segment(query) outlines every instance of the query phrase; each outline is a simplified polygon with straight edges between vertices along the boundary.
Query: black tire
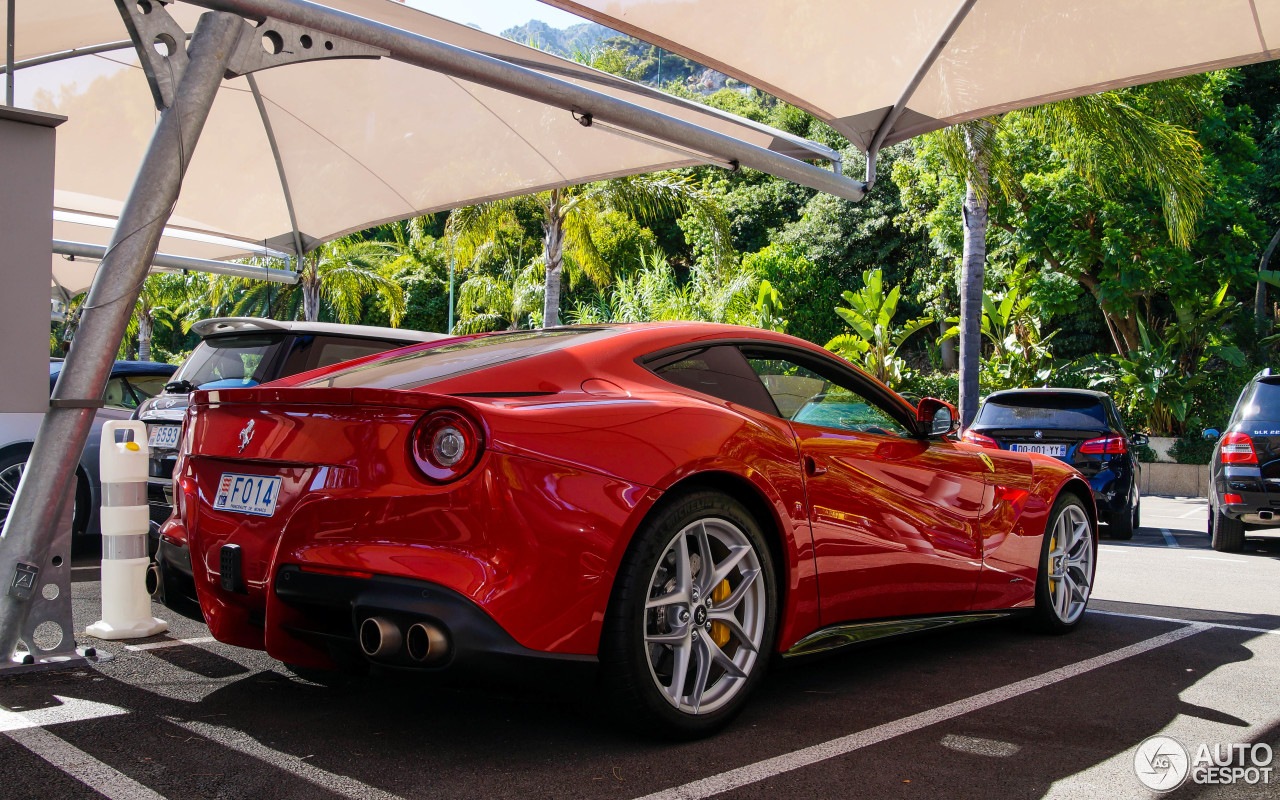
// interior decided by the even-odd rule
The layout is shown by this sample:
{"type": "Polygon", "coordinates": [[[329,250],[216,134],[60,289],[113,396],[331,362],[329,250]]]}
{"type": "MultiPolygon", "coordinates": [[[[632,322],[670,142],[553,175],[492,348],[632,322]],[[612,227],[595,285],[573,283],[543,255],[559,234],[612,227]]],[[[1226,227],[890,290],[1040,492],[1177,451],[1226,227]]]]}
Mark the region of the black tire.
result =
{"type": "MultiPolygon", "coordinates": [[[[87,532],[92,504],[92,495],[88,481],[84,475],[77,468],[77,481],[75,503],[73,514],[73,536],[80,536],[87,532]]],[[[0,473],[16,465],[25,463],[31,454],[28,450],[20,450],[0,457],[0,473]]],[[[7,504],[11,499],[8,495],[8,491],[0,487],[0,502],[7,504]]],[[[8,511],[0,511],[0,527],[4,524],[8,511]]]]}
{"type": "Polygon", "coordinates": [[[765,674],[775,641],[778,611],[778,594],[771,554],[759,521],[737,500],[720,492],[701,490],[674,497],[660,505],[639,528],[620,567],[605,620],[600,647],[600,688],[617,721],[647,733],[669,738],[688,739],[709,735],[726,725],[739,713],[765,674]],[[645,635],[649,614],[645,608],[650,592],[650,583],[670,545],[680,533],[696,521],[725,520],[745,535],[760,568],[757,580],[763,580],[763,629],[757,655],[753,660],[740,687],[714,711],[697,713],[678,708],[668,698],[651,669],[645,635]]]}
{"type": "Polygon", "coordinates": [[[1134,534],[1135,524],[1133,517],[1129,511],[1122,511],[1110,521],[1107,532],[1110,539],[1123,541],[1127,540],[1131,540],[1134,534]]]}
{"type": "Polygon", "coordinates": [[[1244,523],[1240,520],[1231,518],[1222,513],[1215,503],[1210,512],[1210,527],[1211,545],[1214,550],[1221,552],[1240,552],[1244,549],[1245,535],[1244,523]]]}
{"type": "MultiPolygon", "coordinates": [[[[1049,560],[1050,544],[1054,530],[1061,516],[1073,507],[1078,508],[1086,520],[1090,519],[1087,505],[1075,493],[1063,492],[1056,500],[1051,510],[1043,537],[1035,591],[1035,606],[1031,619],[1034,628],[1044,633],[1063,634],[1075,629],[1085,617],[1083,611],[1073,621],[1064,621],[1054,609],[1049,582],[1049,560]]],[[[1089,532],[1093,557],[1087,584],[1091,589],[1096,571],[1098,537],[1096,524],[1091,523],[1089,532]]]]}

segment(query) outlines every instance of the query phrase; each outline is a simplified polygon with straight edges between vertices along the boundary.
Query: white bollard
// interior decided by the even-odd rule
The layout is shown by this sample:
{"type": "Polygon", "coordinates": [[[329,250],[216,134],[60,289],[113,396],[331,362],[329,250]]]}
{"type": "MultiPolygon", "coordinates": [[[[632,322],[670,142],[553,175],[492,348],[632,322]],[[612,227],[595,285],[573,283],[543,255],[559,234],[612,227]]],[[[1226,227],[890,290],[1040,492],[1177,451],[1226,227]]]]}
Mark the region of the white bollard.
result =
{"type": "Polygon", "coordinates": [[[151,616],[151,601],[146,588],[146,575],[149,565],[148,543],[149,515],[147,496],[148,455],[145,424],[137,421],[107,421],[101,433],[100,470],[102,501],[100,520],[102,539],[101,581],[102,619],[87,628],[86,633],[97,638],[115,640],[147,637],[166,631],[167,623],[151,616]],[[116,442],[116,430],[130,430],[134,434],[131,442],[116,442]]]}

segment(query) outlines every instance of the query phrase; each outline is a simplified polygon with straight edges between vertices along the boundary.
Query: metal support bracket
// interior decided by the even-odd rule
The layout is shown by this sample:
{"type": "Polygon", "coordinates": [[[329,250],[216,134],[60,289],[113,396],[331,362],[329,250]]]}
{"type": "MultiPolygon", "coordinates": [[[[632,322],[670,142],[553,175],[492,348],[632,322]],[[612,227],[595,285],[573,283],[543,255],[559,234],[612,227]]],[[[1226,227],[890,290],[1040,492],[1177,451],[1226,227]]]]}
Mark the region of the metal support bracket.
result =
{"type": "Polygon", "coordinates": [[[169,0],[115,0],[137,51],[143,70],[146,75],[158,110],[168,108],[174,102],[175,90],[188,64],[186,48],[187,34],[163,7],[169,0]]]}
{"type": "Polygon", "coordinates": [[[240,76],[277,66],[329,58],[378,58],[388,55],[388,51],[298,25],[269,18],[256,27],[247,21],[231,58],[227,71],[229,77],[240,76]]]}
{"type": "Polygon", "coordinates": [[[91,661],[109,660],[111,654],[98,652],[93,648],[77,648],[74,635],[71,599],[71,545],[75,492],[74,487],[63,501],[56,536],[41,564],[18,562],[12,575],[6,575],[2,590],[15,597],[31,600],[20,630],[20,639],[25,649],[10,658],[0,658],[0,676],[42,669],[80,666],[91,661]]]}

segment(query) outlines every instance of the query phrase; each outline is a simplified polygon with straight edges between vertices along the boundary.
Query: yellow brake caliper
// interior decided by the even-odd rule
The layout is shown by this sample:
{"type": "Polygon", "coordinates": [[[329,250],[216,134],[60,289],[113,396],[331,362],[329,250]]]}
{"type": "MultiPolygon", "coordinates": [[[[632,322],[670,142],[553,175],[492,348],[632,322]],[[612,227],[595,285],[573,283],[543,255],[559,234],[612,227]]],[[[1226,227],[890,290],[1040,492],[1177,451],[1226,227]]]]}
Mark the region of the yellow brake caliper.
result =
{"type": "MultiPolygon", "coordinates": [[[[722,622],[713,622],[710,636],[718,647],[724,647],[729,641],[731,636],[729,627],[722,622]]],[[[731,589],[728,580],[723,580],[712,593],[712,602],[717,605],[728,599],[731,593],[731,589]]]]}

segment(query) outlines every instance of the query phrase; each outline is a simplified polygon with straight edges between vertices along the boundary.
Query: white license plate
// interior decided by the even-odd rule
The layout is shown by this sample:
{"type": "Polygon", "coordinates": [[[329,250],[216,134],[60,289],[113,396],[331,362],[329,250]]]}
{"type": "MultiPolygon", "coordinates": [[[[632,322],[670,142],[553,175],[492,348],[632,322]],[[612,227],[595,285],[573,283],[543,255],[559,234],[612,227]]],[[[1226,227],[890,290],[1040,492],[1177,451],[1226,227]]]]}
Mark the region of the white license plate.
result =
{"type": "Polygon", "coordinates": [[[1060,444],[1012,444],[1011,450],[1018,452],[1034,453],[1058,457],[1062,457],[1066,455],[1066,445],[1060,444]]]}
{"type": "Polygon", "coordinates": [[[177,425],[152,425],[149,431],[148,446],[152,448],[165,449],[175,449],[178,444],[181,426],[177,425]]]}
{"type": "Polygon", "coordinates": [[[229,473],[222,473],[214,502],[214,509],[264,516],[270,516],[274,513],[282,481],[281,477],[274,477],[229,473]]]}

